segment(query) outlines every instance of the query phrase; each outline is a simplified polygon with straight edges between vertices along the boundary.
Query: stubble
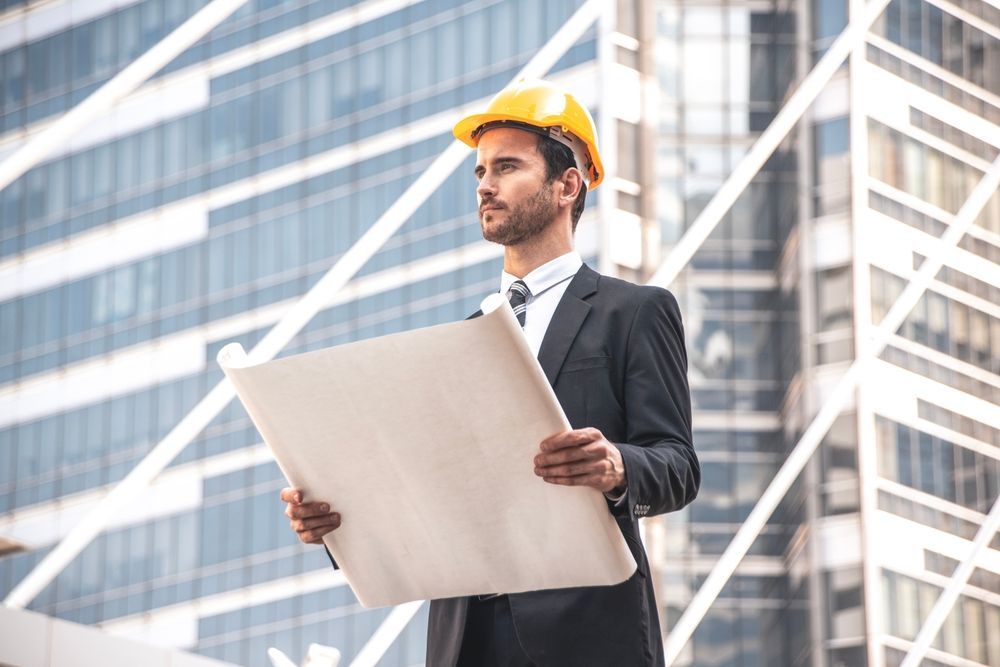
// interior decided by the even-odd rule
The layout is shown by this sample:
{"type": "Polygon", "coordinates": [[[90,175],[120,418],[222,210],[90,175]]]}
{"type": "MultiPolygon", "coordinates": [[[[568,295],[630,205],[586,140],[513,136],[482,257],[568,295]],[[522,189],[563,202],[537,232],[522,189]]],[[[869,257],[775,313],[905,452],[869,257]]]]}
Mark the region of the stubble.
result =
{"type": "Polygon", "coordinates": [[[505,207],[506,219],[502,224],[488,227],[484,219],[484,215],[480,213],[480,221],[484,240],[507,246],[520,245],[541,234],[556,217],[557,205],[551,201],[552,189],[551,184],[547,183],[542,185],[536,193],[511,208],[505,207]]]}

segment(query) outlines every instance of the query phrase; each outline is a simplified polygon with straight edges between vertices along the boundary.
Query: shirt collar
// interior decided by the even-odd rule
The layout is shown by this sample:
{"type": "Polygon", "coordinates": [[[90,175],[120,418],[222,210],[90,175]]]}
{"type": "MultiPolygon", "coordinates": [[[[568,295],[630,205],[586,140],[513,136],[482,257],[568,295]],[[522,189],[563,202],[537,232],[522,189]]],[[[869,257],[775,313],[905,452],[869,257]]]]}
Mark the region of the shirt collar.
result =
{"type": "MultiPolygon", "coordinates": [[[[575,250],[555,258],[535,269],[521,279],[528,287],[532,296],[537,296],[546,290],[563,281],[575,275],[583,264],[580,254],[575,250]]],[[[501,286],[500,293],[506,295],[512,283],[519,278],[503,270],[501,277],[501,286]]]]}

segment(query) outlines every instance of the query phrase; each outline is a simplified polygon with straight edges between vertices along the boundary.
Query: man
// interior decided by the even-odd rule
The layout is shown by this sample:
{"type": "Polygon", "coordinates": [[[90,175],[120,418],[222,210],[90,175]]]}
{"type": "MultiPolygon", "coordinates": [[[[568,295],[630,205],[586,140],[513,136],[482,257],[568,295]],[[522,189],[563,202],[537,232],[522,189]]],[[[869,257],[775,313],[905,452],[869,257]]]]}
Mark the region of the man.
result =
{"type": "MultiPolygon", "coordinates": [[[[590,113],[571,96],[543,81],[522,81],[497,95],[485,113],[468,117],[455,125],[455,136],[477,149],[476,173],[480,223],[485,239],[505,246],[502,286],[573,428],[543,440],[534,459],[535,473],[545,484],[590,486],[602,492],[639,567],[630,579],[614,586],[559,589],[495,596],[475,596],[432,601],[429,618],[427,666],[661,665],[663,658],[657,611],[648,562],[639,537],[638,518],[681,509],[695,497],[701,477],[691,438],[690,403],[681,317],[674,297],[664,289],[638,286],[598,274],[585,265],[573,248],[573,233],[582,212],[586,193],[604,178],[590,113]]],[[[321,543],[323,535],[340,526],[341,518],[324,503],[303,503],[300,492],[287,488],[280,493],[293,528],[304,543],[321,543]]]]}

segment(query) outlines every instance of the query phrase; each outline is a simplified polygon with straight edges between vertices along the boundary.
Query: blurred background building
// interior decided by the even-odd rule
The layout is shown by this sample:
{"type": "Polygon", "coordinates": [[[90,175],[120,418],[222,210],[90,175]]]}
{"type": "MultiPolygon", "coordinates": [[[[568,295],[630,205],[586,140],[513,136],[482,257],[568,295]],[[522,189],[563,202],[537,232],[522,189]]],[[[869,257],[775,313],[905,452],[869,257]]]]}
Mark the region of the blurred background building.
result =
{"type": "MultiPolygon", "coordinates": [[[[577,0],[251,0],[143,87],[0,193],[0,547],[0,593],[6,594],[222,377],[213,359],[222,345],[236,339],[248,348],[328,269],[450,142],[452,122],[499,90],[582,3],[577,0]]],[[[1000,149],[1000,8],[994,0],[895,0],[672,286],[685,314],[697,446],[705,475],[700,496],[686,511],[646,521],[646,540],[656,572],[664,633],[670,629],[829,392],[1000,149]]],[[[888,347],[701,624],[678,664],[709,667],[897,665],[1000,491],[1000,194],[995,196],[888,347]]],[[[549,77],[576,91],[595,113],[611,178],[591,198],[577,238],[583,256],[602,271],[639,281],[649,277],[803,77],[864,3],[857,0],[619,0],[560,60],[549,77]]],[[[300,661],[310,641],[336,646],[348,663],[389,613],[362,608],[319,548],[298,545],[276,496],[284,482],[243,409],[235,401],[192,443],[164,474],[30,604],[30,610],[164,646],[244,665],[265,665],[269,645],[300,661]]],[[[501,249],[480,240],[470,157],[284,351],[288,354],[462,318],[498,285],[501,249]]],[[[0,0],[0,160],[203,7],[206,0],[0,0]]],[[[932,647],[926,665],[1000,665],[1000,538],[993,540],[932,647]]],[[[424,659],[425,607],[392,645],[381,665],[419,665],[424,659]]]]}

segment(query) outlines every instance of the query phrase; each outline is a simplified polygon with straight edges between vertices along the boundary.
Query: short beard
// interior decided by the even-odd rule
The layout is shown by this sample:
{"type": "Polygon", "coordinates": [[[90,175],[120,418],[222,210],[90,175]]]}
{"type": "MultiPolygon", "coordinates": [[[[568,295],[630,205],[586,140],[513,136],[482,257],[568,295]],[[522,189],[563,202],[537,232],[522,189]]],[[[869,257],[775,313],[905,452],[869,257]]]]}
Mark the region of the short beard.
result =
{"type": "Polygon", "coordinates": [[[480,219],[484,240],[507,246],[513,246],[521,244],[537,236],[545,230],[556,217],[557,207],[551,200],[552,189],[551,182],[542,185],[535,194],[511,208],[507,209],[507,217],[504,224],[492,228],[488,232],[481,213],[480,219]]]}

